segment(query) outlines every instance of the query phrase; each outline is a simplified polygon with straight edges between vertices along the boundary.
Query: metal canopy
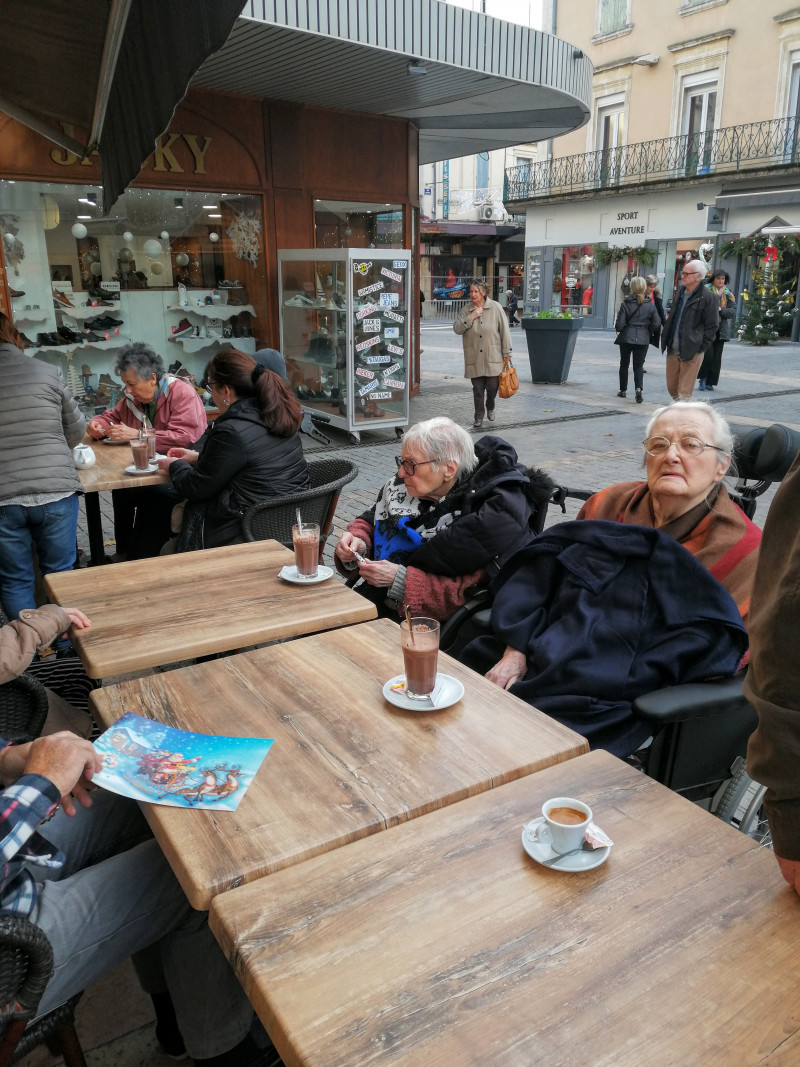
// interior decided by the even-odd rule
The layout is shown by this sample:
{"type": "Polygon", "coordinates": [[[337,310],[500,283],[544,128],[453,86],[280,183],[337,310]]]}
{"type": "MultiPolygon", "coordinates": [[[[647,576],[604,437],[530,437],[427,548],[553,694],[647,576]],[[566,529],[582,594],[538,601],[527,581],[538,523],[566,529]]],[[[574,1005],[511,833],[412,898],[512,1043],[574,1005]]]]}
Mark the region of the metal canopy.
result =
{"type": "Polygon", "coordinates": [[[585,124],[590,114],[592,65],[582,52],[557,37],[432,0],[347,0],[323,5],[316,0],[249,0],[224,47],[203,63],[191,85],[271,99],[410,119],[419,128],[419,162],[425,163],[562,135],[585,124]]]}
{"type": "Polygon", "coordinates": [[[242,6],[242,0],[167,0],[83,0],[77,5],[58,0],[2,0],[0,7],[0,37],[4,44],[4,57],[0,69],[0,110],[82,157],[95,148],[99,151],[104,191],[104,209],[107,213],[123,190],[135,178],[186,91],[189,80],[206,57],[223,44],[242,6]],[[89,133],[84,143],[72,130],[64,131],[63,123],[89,133]]]}

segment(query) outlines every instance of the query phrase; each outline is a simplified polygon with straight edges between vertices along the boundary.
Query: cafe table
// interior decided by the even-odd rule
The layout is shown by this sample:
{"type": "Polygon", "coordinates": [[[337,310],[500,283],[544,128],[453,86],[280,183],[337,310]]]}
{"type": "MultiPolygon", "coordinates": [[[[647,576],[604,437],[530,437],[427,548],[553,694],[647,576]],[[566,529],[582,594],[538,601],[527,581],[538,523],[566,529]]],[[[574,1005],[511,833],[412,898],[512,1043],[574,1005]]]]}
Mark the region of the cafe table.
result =
{"type": "Polygon", "coordinates": [[[45,576],[45,588],[52,601],[63,606],[79,606],[91,620],[90,628],[71,630],[71,640],[90,677],[97,678],[139,671],[205,655],[233,651],[248,645],[280,640],[375,618],[375,605],[333,577],[318,584],[294,585],[279,577],[281,569],[294,563],[294,554],[274,540],[268,540],[118,563],[113,566],[53,573],[45,576]]]}
{"type": "Polygon", "coordinates": [[[782,880],[772,852],[607,753],[597,751],[574,758],[214,898],[209,917],[213,931],[286,1065],[427,1065],[588,1066],[800,1064],[798,993],[800,986],[800,900],[782,880]],[[577,797],[587,802],[614,843],[605,864],[578,874],[550,869],[533,860],[520,844],[523,827],[555,796],[577,797]]]}
{"type": "Polygon", "coordinates": [[[110,686],[91,695],[97,719],[108,727],[127,711],[194,732],[275,739],[270,751],[235,812],[180,809],[143,803],[143,811],[193,907],[204,910],[216,894],[370,835],[586,751],[586,740],[442,653],[438,668],[463,683],[465,695],[448,709],[409,711],[392,705],[383,697],[383,684],[402,669],[399,626],[382,619],[110,686]]]}
{"type": "Polygon", "coordinates": [[[131,475],[124,469],[132,465],[132,455],[129,440],[119,444],[107,444],[86,434],[82,442],[91,446],[97,460],[92,467],[76,471],[83,489],[90,549],[90,559],[93,566],[105,563],[105,556],[99,493],[103,491],[136,488],[169,483],[169,476],[163,471],[131,475]]]}

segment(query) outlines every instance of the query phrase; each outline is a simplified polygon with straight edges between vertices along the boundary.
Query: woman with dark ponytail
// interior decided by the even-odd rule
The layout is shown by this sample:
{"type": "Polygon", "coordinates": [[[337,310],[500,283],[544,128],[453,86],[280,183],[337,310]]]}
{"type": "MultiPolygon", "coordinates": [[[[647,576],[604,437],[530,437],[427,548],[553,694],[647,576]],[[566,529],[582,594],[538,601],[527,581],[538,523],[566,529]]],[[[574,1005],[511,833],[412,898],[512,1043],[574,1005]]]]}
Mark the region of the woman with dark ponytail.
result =
{"type": "Polygon", "coordinates": [[[168,470],[173,487],[187,502],[176,550],[217,547],[242,541],[241,519],[246,507],[266,499],[291,494],[310,488],[308,470],[299,437],[302,412],[287,384],[279,375],[256,362],[252,356],[236,350],[226,350],[216,355],[207,365],[204,378],[220,415],[193,449],[171,448],[158,465],[168,470]]]}

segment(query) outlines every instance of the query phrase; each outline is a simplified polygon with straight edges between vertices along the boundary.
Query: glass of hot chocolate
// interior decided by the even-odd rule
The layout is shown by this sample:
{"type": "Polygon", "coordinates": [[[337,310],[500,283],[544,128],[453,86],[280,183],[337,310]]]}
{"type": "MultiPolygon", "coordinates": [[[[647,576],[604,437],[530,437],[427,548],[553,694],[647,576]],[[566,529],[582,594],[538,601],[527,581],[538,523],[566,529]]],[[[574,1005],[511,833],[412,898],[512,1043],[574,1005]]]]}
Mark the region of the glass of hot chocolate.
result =
{"type": "Polygon", "coordinates": [[[429,698],[436,684],[439,643],[439,622],[433,619],[424,617],[412,617],[401,622],[401,640],[406,678],[406,696],[412,700],[429,698]]]}
{"type": "Polygon", "coordinates": [[[319,525],[303,522],[302,526],[294,525],[292,529],[292,534],[297,572],[298,577],[305,578],[313,578],[317,576],[320,532],[319,525]]]}

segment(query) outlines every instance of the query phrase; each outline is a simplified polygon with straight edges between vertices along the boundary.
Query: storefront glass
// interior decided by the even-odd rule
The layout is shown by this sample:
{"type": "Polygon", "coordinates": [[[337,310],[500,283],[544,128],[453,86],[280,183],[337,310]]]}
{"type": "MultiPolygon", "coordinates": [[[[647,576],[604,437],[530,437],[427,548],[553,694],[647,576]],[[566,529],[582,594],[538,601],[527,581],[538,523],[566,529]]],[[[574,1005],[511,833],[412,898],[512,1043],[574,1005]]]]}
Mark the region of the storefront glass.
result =
{"type": "Polygon", "coordinates": [[[28,344],[26,351],[62,368],[75,395],[88,408],[111,399],[121,385],[110,377],[115,351],[132,339],[149,343],[169,365],[200,380],[205,364],[222,346],[255,352],[265,289],[262,218],[259,196],[224,193],[129,188],[118,200],[110,217],[102,217],[100,187],[0,180],[0,227],[14,322],[28,344]]]}
{"type": "Polygon", "coordinates": [[[315,235],[317,248],[403,248],[403,211],[401,205],[315,200],[315,235]]]}
{"type": "Polygon", "coordinates": [[[569,308],[574,314],[592,315],[594,290],[593,279],[594,268],[593,245],[559,246],[554,249],[554,258],[551,307],[565,309],[569,308]]]}

